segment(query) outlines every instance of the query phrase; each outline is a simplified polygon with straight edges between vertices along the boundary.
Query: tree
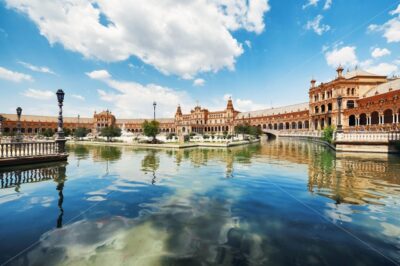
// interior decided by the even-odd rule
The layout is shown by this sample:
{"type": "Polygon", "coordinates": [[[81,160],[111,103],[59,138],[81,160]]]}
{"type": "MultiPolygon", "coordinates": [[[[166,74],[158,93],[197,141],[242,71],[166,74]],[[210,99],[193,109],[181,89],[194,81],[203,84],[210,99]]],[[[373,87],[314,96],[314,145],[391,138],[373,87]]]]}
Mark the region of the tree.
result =
{"type": "Polygon", "coordinates": [[[46,137],[52,137],[54,134],[53,130],[48,128],[41,132],[42,135],[46,137]]]}
{"type": "Polygon", "coordinates": [[[159,122],[158,122],[154,120],[150,122],[146,120],[145,120],[142,125],[142,128],[145,136],[150,137],[152,137],[152,142],[155,143],[156,141],[156,137],[159,131],[159,122]]]}
{"type": "Polygon", "coordinates": [[[121,129],[117,127],[111,126],[109,127],[105,127],[101,129],[100,137],[101,136],[106,137],[108,142],[109,141],[112,140],[113,137],[117,137],[121,136],[121,129]]]}
{"type": "Polygon", "coordinates": [[[86,137],[86,136],[89,132],[89,130],[83,127],[80,127],[76,129],[74,133],[74,136],[77,138],[81,138],[86,137]]]}
{"type": "Polygon", "coordinates": [[[64,135],[67,137],[71,135],[72,132],[70,128],[63,128],[64,135]]]}
{"type": "Polygon", "coordinates": [[[258,138],[262,133],[262,132],[261,128],[254,126],[253,126],[246,124],[240,124],[236,126],[235,127],[235,133],[238,134],[244,134],[251,135],[258,138]]]}

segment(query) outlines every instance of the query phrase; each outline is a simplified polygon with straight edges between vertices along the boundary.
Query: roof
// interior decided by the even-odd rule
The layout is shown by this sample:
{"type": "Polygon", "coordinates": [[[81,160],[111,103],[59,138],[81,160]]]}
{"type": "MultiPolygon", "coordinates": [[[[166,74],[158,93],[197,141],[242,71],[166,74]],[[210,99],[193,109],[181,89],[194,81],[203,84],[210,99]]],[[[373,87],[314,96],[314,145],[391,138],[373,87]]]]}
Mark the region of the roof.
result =
{"type": "MultiPolygon", "coordinates": [[[[58,121],[58,117],[54,116],[48,116],[30,115],[26,115],[22,114],[21,117],[21,121],[36,122],[53,122],[57,123],[58,121]]],[[[17,114],[2,114],[1,112],[0,116],[2,116],[8,120],[15,121],[19,120],[18,119],[17,114]]],[[[78,118],[76,117],[63,117],[64,124],[65,123],[78,123],[78,118]]],[[[79,117],[79,123],[93,123],[93,118],[85,118],[81,117],[80,119],[79,117]]]]}
{"type": "Polygon", "coordinates": [[[387,76],[383,76],[371,73],[361,69],[357,69],[350,71],[344,74],[344,78],[348,79],[352,79],[352,78],[360,76],[367,77],[385,77],[387,76]]]}
{"type": "MultiPolygon", "coordinates": [[[[151,119],[116,119],[116,123],[119,124],[135,124],[142,123],[146,120],[153,120],[151,119]]],[[[156,120],[161,123],[174,123],[175,121],[175,119],[173,118],[157,118],[156,120]]]]}
{"type": "Polygon", "coordinates": [[[371,97],[376,95],[377,94],[381,94],[389,92],[393,90],[400,90],[400,79],[397,79],[384,83],[372,89],[371,89],[364,94],[363,97],[371,97]]]}
{"type": "Polygon", "coordinates": [[[304,103],[296,104],[292,105],[275,108],[272,108],[261,110],[247,112],[243,112],[238,114],[237,118],[241,119],[242,118],[248,118],[248,116],[253,117],[269,116],[287,113],[290,113],[302,111],[308,111],[309,109],[309,104],[310,103],[306,102],[304,103]]]}

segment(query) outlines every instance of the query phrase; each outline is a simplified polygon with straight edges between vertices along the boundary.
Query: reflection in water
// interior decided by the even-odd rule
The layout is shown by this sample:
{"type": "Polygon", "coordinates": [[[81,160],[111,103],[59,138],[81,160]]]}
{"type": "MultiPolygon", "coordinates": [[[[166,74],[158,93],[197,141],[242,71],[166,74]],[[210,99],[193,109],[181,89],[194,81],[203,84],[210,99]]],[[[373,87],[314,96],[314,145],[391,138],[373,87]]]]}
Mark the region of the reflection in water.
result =
{"type": "MultiPolygon", "coordinates": [[[[156,150],[135,150],[127,148],[99,147],[86,147],[83,159],[81,150],[75,153],[76,146],[70,146],[70,160],[82,160],[80,165],[67,172],[70,180],[66,181],[65,167],[57,170],[57,177],[51,178],[57,182],[58,200],[57,230],[42,231],[39,244],[13,261],[11,265],[390,265],[390,260],[400,260],[400,223],[396,216],[399,211],[400,197],[400,163],[397,156],[379,159],[361,158],[337,158],[333,152],[323,146],[307,142],[280,139],[263,144],[228,149],[156,150]],[[72,224],[63,224],[65,202],[63,195],[64,184],[68,184],[75,201],[86,206],[77,211],[78,217],[72,224]],[[382,253],[386,258],[337,228],[338,224],[382,253]],[[327,219],[323,219],[301,204],[312,207],[327,219]],[[95,205],[87,205],[86,195],[98,201],[95,205]],[[284,194],[271,184],[275,184],[289,193],[284,194]]],[[[10,188],[16,187],[19,181],[16,176],[10,188]]],[[[67,206],[69,214],[72,206],[67,206]]]]}
{"type": "Polygon", "coordinates": [[[64,187],[64,183],[66,179],[66,163],[62,162],[63,163],[56,163],[33,165],[21,166],[12,168],[10,167],[6,167],[0,168],[0,189],[8,189],[14,187],[16,192],[19,193],[21,192],[21,185],[32,183],[44,182],[47,181],[52,180],[57,183],[56,189],[58,192],[58,207],[60,211],[57,220],[56,227],[61,229],[62,225],[62,219],[64,212],[62,205],[63,205],[64,198],[63,191],[64,187]]]}

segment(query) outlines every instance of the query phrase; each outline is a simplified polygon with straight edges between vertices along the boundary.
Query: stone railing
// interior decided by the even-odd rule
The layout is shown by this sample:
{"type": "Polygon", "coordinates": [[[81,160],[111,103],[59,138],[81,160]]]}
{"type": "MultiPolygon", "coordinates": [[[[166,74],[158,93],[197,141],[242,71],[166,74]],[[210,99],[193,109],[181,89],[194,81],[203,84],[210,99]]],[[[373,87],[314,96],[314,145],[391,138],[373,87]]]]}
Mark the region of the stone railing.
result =
{"type": "Polygon", "coordinates": [[[321,138],[323,134],[323,132],[321,131],[290,131],[288,132],[281,132],[280,131],[279,136],[286,137],[304,137],[317,138],[321,138]]]}
{"type": "Polygon", "coordinates": [[[54,155],[58,154],[59,148],[57,142],[53,141],[48,141],[44,142],[20,142],[0,143],[0,159],[5,158],[16,158],[37,156],[54,155]]]}
{"type": "Polygon", "coordinates": [[[336,138],[334,139],[338,142],[339,141],[355,141],[372,142],[370,143],[376,142],[380,142],[399,141],[400,139],[400,132],[347,132],[343,133],[336,133],[336,138]]]}

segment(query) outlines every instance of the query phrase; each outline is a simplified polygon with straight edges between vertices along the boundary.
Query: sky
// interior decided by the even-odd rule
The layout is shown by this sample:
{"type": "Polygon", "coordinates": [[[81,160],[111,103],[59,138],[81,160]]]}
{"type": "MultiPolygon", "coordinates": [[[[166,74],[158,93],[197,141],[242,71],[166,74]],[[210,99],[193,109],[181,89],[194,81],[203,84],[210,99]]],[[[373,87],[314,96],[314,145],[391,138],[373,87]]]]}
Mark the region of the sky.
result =
{"type": "Polygon", "coordinates": [[[210,110],[225,109],[227,98],[232,97],[236,110],[247,111],[306,102],[311,79],[315,78],[319,82],[325,82],[334,78],[339,64],[350,70],[357,68],[383,75],[400,75],[400,1],[388,0],[112,0],[0,0],[0,113],[15,113],[16,107],[21,106],[24,114],[57,115],[56,90],[62,88],[65,92],[64,114],[68,116],[92,117],[94,112],[109,109],[119,118],[139,118],[152,117],[154,100],[157,104],[157,117],[173,117],[179,103],[186,114],[197,104],[210,110]]]}

